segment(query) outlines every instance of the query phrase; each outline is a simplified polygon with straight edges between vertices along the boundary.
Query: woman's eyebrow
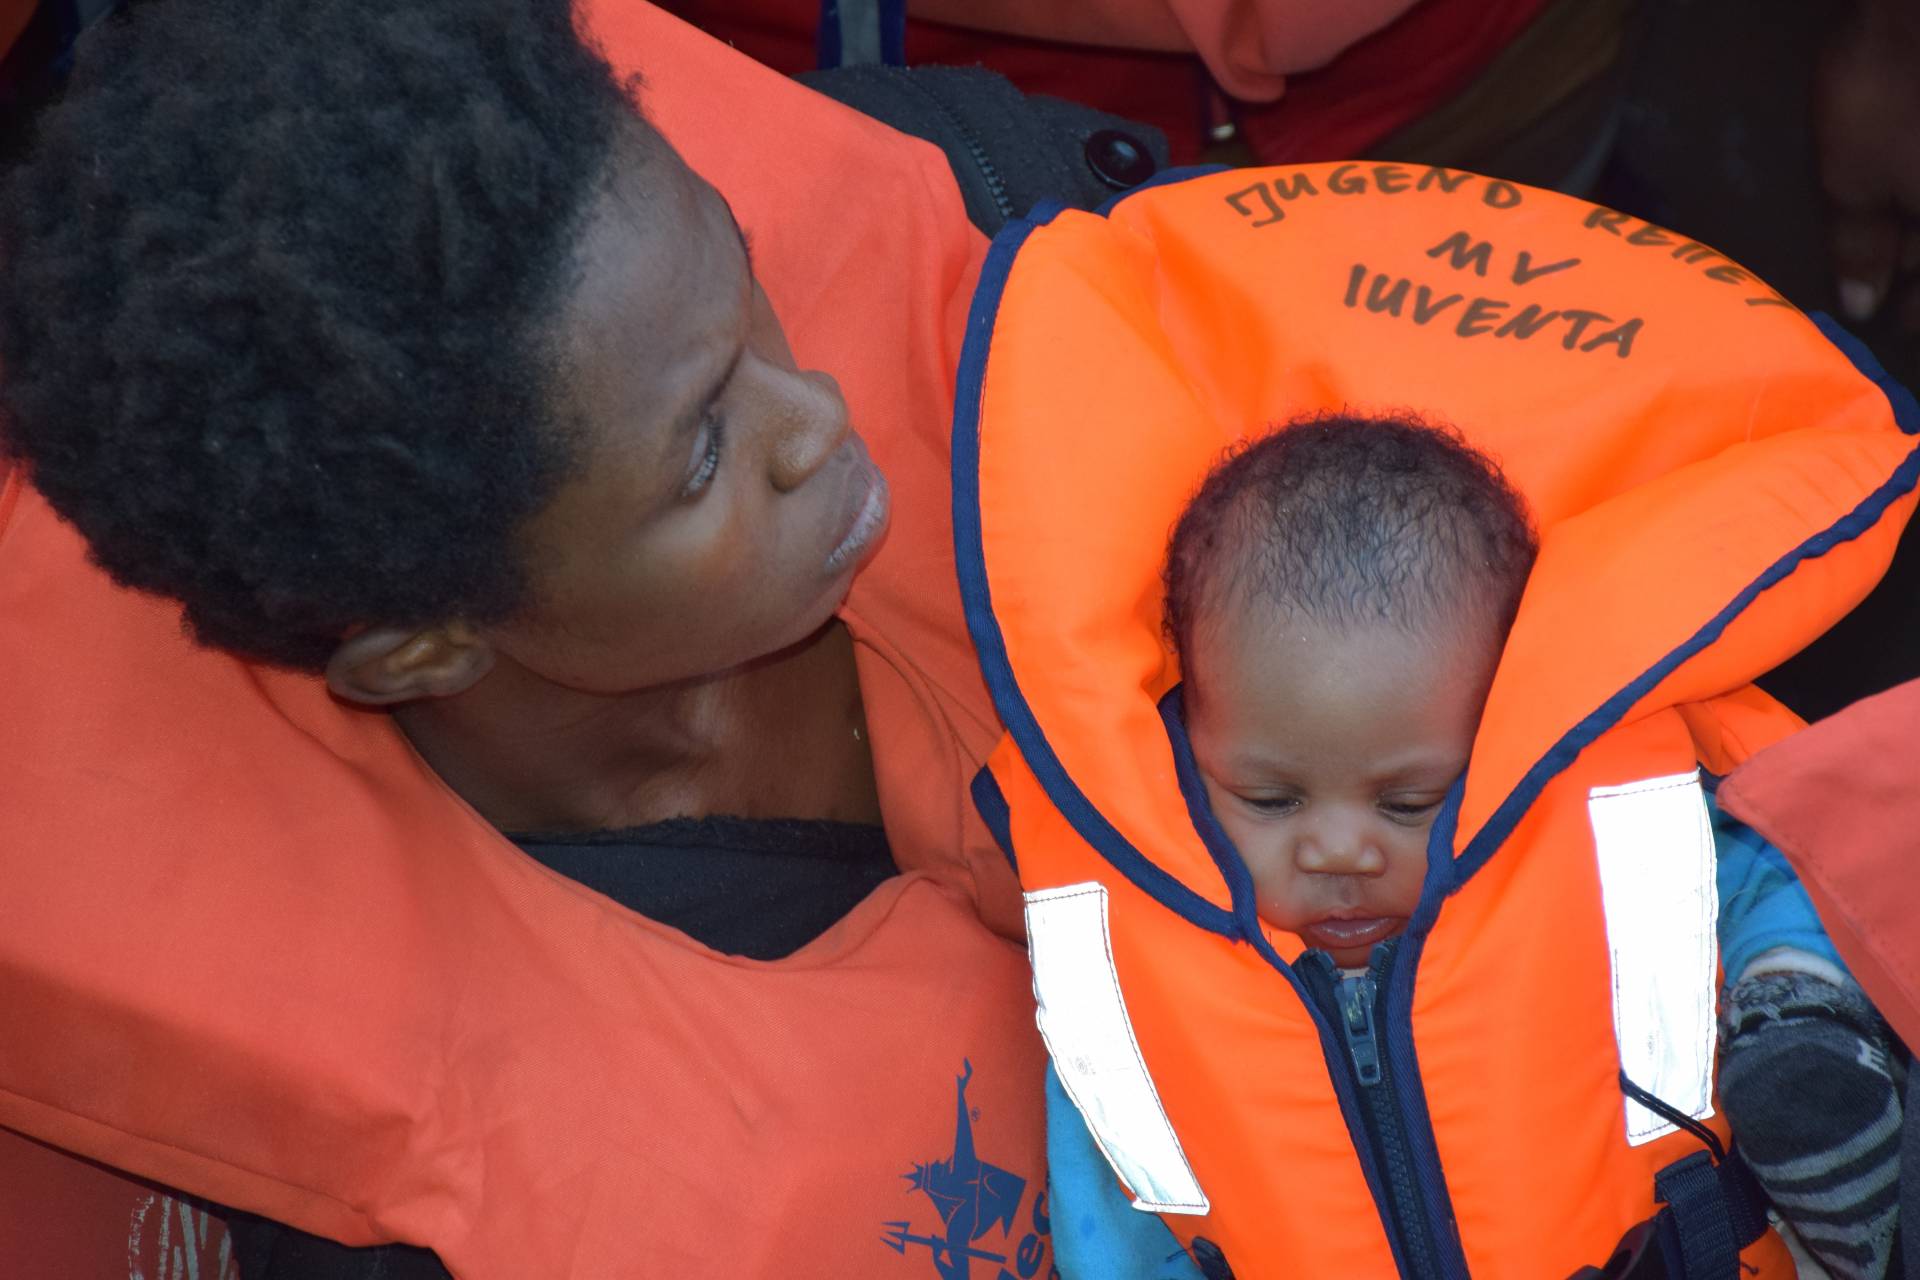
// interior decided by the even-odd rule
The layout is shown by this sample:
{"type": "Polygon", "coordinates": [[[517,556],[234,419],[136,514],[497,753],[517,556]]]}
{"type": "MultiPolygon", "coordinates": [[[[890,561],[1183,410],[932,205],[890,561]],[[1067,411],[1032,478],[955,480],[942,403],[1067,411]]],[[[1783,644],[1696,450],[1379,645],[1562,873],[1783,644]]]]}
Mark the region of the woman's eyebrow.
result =
{"type": "MultiPolygon", "coordinates": [[[[703,420],[707,408],[733,377],[746,352],[747,344],[743,339],[719,374],[690,401],[690,407],[675,424],[672,433],[676,440],[690,435],[703,420]]],[[[722,202],[727,208],[730,222],[734,229],[746,261],[746,277],[751,288],[753,273],[750,238],[722,194],[722,202]]]]}
{"type": "Polygon", "coordinates": [[[708,408],[733,377],[746,352],[747,344],[743,341],[735,348],[731,357],[713,380],[691,401],[689,409],[683,413],[675,425],[673,433],[676,439],[689,436],[704,420],[708,408]]]}

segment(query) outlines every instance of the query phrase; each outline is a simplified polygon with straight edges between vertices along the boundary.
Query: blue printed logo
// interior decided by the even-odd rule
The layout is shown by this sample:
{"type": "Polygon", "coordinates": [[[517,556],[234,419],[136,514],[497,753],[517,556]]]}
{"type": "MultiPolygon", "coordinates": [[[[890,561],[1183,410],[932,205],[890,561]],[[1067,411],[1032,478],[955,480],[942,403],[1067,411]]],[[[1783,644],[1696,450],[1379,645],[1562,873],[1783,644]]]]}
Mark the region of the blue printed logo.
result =
{"type": "MultiPolygon", "coordinates": [[[[912,1219],[888,1222],[881,1241],[902,1255],[920,1247],[928,1249],[940,1280],[973,1280],[975,1261],[1000,1268],[993,1280],[1033,1280],[1048,1261],[1050,1226],[1044,1186],[1037,1188],[1030,1211],[1030,1229],[1020,1239],[1011,1264],[1006,1252],[982,1246],[982,1242],[997,1226],[999,1238],[986,1243],[1012,1242],[1015,1221],[1027,1188],[1026,1178],[980,1159],[975,1150],[972,1124],[975,1117],[967,1105],[966,1092],[972,1073],[970,1061],[963,1061],[963,1072],[958,1078],[955,1139],[952,1156],[918,1164],[904,1176],[913,1192],[923,1193],[937,1212],[942,1226],[916,1233],[912,1219]]],[[[1049,1267],[1049,1280],[1057,1280],[1058,1271],[1049,1267]]]]}

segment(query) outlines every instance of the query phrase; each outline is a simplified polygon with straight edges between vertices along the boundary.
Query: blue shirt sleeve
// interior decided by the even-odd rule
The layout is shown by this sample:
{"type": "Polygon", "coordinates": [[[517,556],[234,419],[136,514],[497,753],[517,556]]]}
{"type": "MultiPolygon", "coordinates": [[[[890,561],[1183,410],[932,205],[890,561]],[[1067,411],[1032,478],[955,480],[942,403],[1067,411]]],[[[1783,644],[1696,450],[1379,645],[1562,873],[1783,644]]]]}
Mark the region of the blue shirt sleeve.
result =
{"type": "Polygon", "coordinates": [[[1719,900],[1719,938],[1723,972],[1728,983],[1734,982],[1754,958],[1776,947],[1791,947],[1829,961],[1844,972],[1845,967],[1817,915],[1807,893],[1783,853],[1748,826],[1710,803],[1717,858],[1716,877],[1719,900]]]}
{"type": "Polygon", "coordinates": [[[1052,1237],[1056,1265],[1063,1280],[1204,1280],[1196,1264],[1157,1214],[1136,1210],[1097,1147],[1082,1118],[1049,1066],[1047,1076],[1047,1126],[1052,1237]]]}

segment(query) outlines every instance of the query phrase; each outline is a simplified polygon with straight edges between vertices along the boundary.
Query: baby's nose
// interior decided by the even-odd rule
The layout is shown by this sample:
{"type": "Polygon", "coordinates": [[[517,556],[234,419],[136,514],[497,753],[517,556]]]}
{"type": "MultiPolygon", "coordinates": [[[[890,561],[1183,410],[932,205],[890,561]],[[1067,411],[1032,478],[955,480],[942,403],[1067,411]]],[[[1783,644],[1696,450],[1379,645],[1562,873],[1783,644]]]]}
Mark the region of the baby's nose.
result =
{"type": "Polygon", "coordinates": [[[1385,852],[1357,825],[1329,823],[1303,835],[1295,847],[1295,865],[1303,872],[1312,874],[1374,876],[1382,874],[1386,868],[1385,852]]]}

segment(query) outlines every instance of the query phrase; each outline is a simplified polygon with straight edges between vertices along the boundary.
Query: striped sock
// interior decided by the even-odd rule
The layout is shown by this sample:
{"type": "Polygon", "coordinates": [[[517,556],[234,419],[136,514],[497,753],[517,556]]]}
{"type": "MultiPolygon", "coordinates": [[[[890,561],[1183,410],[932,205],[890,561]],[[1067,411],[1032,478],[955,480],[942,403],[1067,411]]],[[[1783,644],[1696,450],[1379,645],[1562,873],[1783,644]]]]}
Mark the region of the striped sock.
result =
{"type": "Polygon", "coordinates": [[[1725,1048],[1719,1083],[1721,1101],[1744,1158],[1780,1214],[1838,1280],[1876,1280],[1886,1274],[1897,1220],[1902,1109],[1877,1015],[1855,984],[1838,985],[1803,971],[1750,972],[1727,994],[1722,1015],[1725,1048]]]}

